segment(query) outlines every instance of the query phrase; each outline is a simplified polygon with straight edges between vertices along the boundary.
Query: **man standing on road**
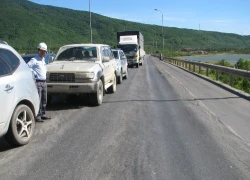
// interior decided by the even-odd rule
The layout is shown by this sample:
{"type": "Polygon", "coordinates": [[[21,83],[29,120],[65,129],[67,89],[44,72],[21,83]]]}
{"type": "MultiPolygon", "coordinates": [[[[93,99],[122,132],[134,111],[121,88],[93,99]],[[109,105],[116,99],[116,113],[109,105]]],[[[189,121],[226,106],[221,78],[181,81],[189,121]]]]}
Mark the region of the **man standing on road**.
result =
{"type": "Polygon", "coordinates": [[[44,58],[47,52],[47,45],[44,42],[40,43],[39,43],[37,48],[39,53],[28,62],[28,66],[31,68],[34,73],[39,96],[40,98],[40,108],[37,116],[36,119],[37,122],[43,122],[43,120],[52,119],[46,115],[47,96],[47,92],[46,75],[47,71],[45,59],[44,58]]]}

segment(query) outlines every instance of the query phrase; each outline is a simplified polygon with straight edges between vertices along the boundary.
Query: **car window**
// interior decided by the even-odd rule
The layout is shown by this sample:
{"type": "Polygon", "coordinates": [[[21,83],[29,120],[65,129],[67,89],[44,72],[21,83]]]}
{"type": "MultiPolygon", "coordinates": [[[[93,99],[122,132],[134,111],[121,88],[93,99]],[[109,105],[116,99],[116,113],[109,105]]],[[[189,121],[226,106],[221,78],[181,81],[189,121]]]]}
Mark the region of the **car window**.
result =
{"type": "Polygon", "coordinates": [[[102,56],[109,57],[109,59],[112,59],[113,58],[113,54],[111,50],[109,49],[111,48],[106,47],[102,47],[102,56]]]}
{"type": "Polygon", "coordinates": [[[11,74],[11,72],[10,68],[5,62],[0,55],[0,77],[3,76],[5,76],[11,74]]]}
{"type": "Polygon", "coordinates": [[[114,56],[117,60],[119,58],[118,53],[118,51],[113,51],[114,56]]]}
{"type": "Polygon", "coordinates": [[[121,59],[126,59],[126,58],[125,54],[121,51],[120,50],[120,55],[121,59]]]}
{"type": "Polygon", "coordinates": [[[123,54],[120,50],[119,52],[121,59],[123,58],[123,54]]]}
{"type": "Polygon", "coordinates": [[[103,48],[102,55],[107,57],[108,55],[109,57],[108,50],[106,48],[103,48]]]}
{"type": "Polygon", "coordinates": [[[20,63],[20,61],[18,57],[10,51],[5,49],[0,49],[0,58],[1,58],[3,62],[5,62],[8,67],[10,68],[12,74],[15,70],[16,70],[20,63]]]}
{"type": "Polygon", "coordinates": [[[80,60],[88,58],[97,58],[97,51],[96,47],[88,46],[78,46],[80,47],[75,47],[69,48],[61,52],[58,56],[56,60],[80,60]]]}
{"type": "Polygon", "coordinates": [[[113,59],[114,57],[114,55],[110,47],[107,47],[110,59],[113,59]]]}
{"type": "Polygon", "coordinates": [[[22,57],[27,64],[31,59],[33,57],[22,57]]]}

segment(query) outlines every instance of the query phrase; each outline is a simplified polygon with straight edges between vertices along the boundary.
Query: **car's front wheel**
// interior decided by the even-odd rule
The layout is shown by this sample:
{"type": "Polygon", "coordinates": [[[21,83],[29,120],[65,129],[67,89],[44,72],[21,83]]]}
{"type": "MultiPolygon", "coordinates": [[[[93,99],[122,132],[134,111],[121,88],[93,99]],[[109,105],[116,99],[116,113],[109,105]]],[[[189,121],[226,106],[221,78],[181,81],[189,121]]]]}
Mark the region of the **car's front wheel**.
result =
{"type": "Polygon", "coordinates": [[[113,84],[108,88],[108,92],[111,93],[115,93],[116,91],[116,82],[117,84],[116,79],[116,75],[114,74],[113,84]]]}
{"type": "Polygon", "coordinates": [[[100,79],[97,84],[97,92],[95,93],[90,94],[89,96],[90,100],[90,104],[94,106],[98,106],[102,104],[103,98],[103,92],[104,90],[102,80],[100,79]]]}
{"type": "Polygon", "coordinates": [[[16,107],[12,116],[7,134],[5,136],[6,140],[10,143],[16,145],[24,145],[30,142],[31,139],[33,135],[35,127],[35,119],[33,113],[29,107],[25,105],[20,105],[16,107]]]}

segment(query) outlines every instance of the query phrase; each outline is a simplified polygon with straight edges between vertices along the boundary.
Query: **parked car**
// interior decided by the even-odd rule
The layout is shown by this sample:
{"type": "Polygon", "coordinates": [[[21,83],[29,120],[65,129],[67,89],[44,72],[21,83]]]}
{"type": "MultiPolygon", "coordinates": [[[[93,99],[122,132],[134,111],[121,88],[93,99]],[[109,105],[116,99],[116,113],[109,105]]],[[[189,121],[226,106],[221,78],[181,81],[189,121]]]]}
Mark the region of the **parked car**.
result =
{"type": "Polygon", "coordinates": [[[0,100],[0,112],[1,116],[0,121],[0,137],[4,136],[6,140],[12,144],[17,145],[23,145],[28,143],[31,139],[33,135],[35,126],[35,116],[38,114],[40,102],[39,97],[32,72],[26,64],[20,55],[10,46],[4,43],[0,43],[0,100]]]}
{"type": "MultiPolygon", "coordinates": [[[[45,57],[45,61],[47,65],[48,64],[52,62],[56,56],[56,54],[52,53],[47,53],[45,57]]],[[[27,55],[22,55],[22,57],[27,64],[31,59],[32,58],[36,56],[38,54],[25,54],[27,55]]]]}
{"type": "Polygon", "coordinates": [[[112,49],[112,51],[116,60],[116,65],[117,63],[116,69],[117,73],[116,76],[117,80],[117,84],[121,84],[123,79],[122,72],[122,64],[121,60],[117,57],[118,55],[117,51],[112,49]]]}
{"type": "Polygon", "coordinates": [[[69,45],[65,45],[60,48],[54,61],[47,65],[47,81],[48,101],[50,101],[54,95],[59,94],[73,94],[78,95],[89,94],[89,100],[92,105],[101,105],[103,100],[103,96],[106,90],[111,93],[116,93],[116,62],[110,47],[108,45],[100,44],[71,44],[69,45]]]}
{"type": "Polygon", "coordinates": [[[112,49],[112,51],[116,60],[117,64],[117,79],[118,79],[117,81],[120,85],[122,82],[123,77],[125,79],[129,78],[128,77],[128,64],[126,56],[124,52],[122,51],[124,50],[118,49],[112,49]]]}

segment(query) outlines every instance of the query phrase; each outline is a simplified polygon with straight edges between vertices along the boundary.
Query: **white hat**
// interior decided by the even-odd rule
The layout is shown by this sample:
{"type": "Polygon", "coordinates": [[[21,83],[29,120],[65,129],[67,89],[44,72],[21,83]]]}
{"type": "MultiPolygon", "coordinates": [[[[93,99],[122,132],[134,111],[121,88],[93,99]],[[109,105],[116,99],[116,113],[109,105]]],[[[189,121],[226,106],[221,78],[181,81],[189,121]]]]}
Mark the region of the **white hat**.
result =
{"type": "Polygon", "coordinates": [[[47,46],[44,42],[40,42],[42,43],[39,43],[37,48],[41,50],[47,51],[47,46]]]}

